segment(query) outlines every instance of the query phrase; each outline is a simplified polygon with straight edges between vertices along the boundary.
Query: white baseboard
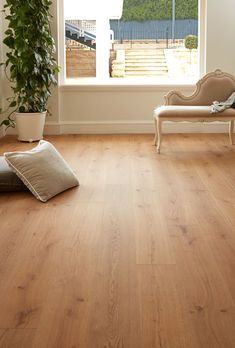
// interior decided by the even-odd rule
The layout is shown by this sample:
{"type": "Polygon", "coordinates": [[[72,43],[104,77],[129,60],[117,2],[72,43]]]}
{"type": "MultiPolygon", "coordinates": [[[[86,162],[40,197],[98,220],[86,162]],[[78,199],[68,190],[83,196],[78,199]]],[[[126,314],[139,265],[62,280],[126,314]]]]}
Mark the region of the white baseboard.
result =
{"type": "MultiPolygon", "coordinates": [[[[55,123],[57,122],[46,123],[45,127],[44,134],[48,135],[71,134],[136,134],[140,133],[153,134],[155,130],[153,122],[149,121],[112,121],[108,122],[104,121],[100,122],[80,122],[69,121],[65,122],[55,123]]],[[[219,122],[209,123],[192,123],[184,122],[180,123],[176,122],[165,122],[163,125],[163,132],[166,133],[228,133],[228,123],[219,122]]],[[[16,134],[16,129],[8,129],[7,134],[16,134]]]]}
{"type": "Polygon", "coordinates": [[[61,125],[59,123],[53,122],[54,123],[50,122],[52,123],[46,123],[44,129],[44,134],[49,135],[57,135],[62,134],[61,131],[61,125]]]}
{"type": "Polygon", "coordinates": [[[117,134],[140,133],[153,133],[154,131],[153,123],[147,122],[142,122],[140,121],[136,122],[126,121],[128,122],[122,121],[104,121],[100,122],[61,122],[61,133],[64,134],[117,134]]]}
{"type": "MultiPolygon", "coordinates": [[[[56,134],[129,134],[148,133],[152,134],[155,132],[154,125],[152,121],[113,121],[111,122],[61,122],[59,128],[60,126],[60,133],[53,133],[56,134]]],[[[165,122],[163,125],[163,132],[168,133],[221,133],[228,132],[228,124],[219,122],[211,123],[189,123],[165,122]]],[[[53,127],[51,124],[51,131],[53,131],[53,127]]]]}

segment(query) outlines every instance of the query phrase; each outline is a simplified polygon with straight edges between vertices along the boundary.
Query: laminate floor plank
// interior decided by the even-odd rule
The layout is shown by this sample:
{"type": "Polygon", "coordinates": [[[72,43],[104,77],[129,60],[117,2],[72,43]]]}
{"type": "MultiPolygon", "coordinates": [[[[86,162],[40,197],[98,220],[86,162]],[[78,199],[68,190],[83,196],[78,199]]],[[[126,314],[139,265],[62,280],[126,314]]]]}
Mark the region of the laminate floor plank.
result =
{"type": "MultiPolygon", "coordinates": [[[[0,347],[20,348],[233,348],[235,344],[235,220],[234,216],[235,198],[235,149],[227,143],[227,136],[216,134],[186,135],[165,134],[160,156],[152,145],[153,135],[79,135],[47,136],[46,140],[52,142],[77,174],[80,182],[80,186],[62,193],[44,204],[38,201],[28,192],[0,194],[0,347]]],[[[0,139],[0,155],[5,151],[28,150],[37,144],[18,143],[13,135],[0,139]]]]}
{"type": "MultiPolygon", "coordinates": [[[[233,328],[235,317],[235,310],[234,301],[231,295],[230,288],[218,266],[218,258],[215,257],[210,245],[206,242],[206,238],[201,238],[188,245],[188,251],[184,246],[184,251],[182,251],[182,243],[186,243],[181,239],[185,239],[185,233],[179,238],[175,238],[175,255],[177,267],[176,278],[176,283],[179,284],[178,289],[178,296],[181,300],[184,310],[184,317],[190,322],[196,334],[200,347],[233,347],[235,343],[235,337],[233,328]],[[224,331],[226,326],[230,333],[228,336],[224,331]]],[[[199,226],[194,233],[203,233],[199,226]]]]}
{"type": "Polygon", "coordinates": [[[33,329],[0,329],[0,347],[5,348],[10,348],[14,347],[21,348],[31,348],[33,345],[33,341],[35,333],[35,330],[33,329]]]}
{"type": "Polygon", "coordinates": [[[218,208],[231,223],[234,227],[235,225],[235,173],[229,177],[227,175],[227,168],[229,168],[231,164],[223,162],[222,156],[210,159],[207,155],[202,155],[202,165],[195,167],[195,169],[204,183],[211,195],[213,197],[218,208]],[[222,160],[220,163],[220,158],[222,160]],[[234,181],[231,181],[232,178],[234,181]]]}

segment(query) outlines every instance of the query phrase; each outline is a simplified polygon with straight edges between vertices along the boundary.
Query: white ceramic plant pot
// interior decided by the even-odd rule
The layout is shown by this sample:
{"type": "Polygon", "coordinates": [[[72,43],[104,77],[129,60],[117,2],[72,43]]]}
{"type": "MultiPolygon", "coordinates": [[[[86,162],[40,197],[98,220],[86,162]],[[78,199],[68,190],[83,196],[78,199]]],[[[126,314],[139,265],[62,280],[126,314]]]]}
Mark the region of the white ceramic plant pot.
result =
{"type": "Polygon", "coordinates": [[[47,111],[40,113],[15,113],[16,126],[18,134],[18,140],[21,141],[31,142],[41,140],[43,137],[43,131],[45,122],[46,112],[47,111]]]}

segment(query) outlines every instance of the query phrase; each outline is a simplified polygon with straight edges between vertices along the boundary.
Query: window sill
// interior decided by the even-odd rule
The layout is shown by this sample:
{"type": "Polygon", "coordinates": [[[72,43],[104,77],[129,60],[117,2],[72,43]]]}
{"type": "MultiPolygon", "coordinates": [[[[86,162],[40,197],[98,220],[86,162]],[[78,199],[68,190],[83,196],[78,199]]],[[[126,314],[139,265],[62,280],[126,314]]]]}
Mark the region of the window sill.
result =
{"type": "Polygon", "coordinates": [[[61,83],[59,87],[61,91],[92,91],[90,90],[102,91],[109,90],[107,91],[128,90],[135,90],[144,91],[153,89],[163,91],[175,88],[181,88],[185,90],[190,90],[195,87],[195,85],[198,79],[187,78],[183,79],[171,79],[167,77],[155,77],[151,78],[111,78],[104,80],[99,80],[95,78],[79,78],[67,79],[65,83],[61,83]]]}

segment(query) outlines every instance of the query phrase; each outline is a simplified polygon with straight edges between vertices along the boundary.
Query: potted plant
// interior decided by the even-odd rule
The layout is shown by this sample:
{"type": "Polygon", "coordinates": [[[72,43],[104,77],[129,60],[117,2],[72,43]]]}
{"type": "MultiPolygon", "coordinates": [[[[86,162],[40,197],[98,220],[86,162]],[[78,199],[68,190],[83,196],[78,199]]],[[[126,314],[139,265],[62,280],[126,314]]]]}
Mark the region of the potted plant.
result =
{"type": "Polygon", "coordinates": [[[50,5],[53,3],[49,0],[32,0],[28,1],[20,0],[7,0],[4,9],[5,17],[8,22],[8,28],[5,32],[5,36],[3,43],[7,46],[6,61],[1,64],[5,66],[6,74],[10,83],[14,95],[8,99],[7,115],[0,125],[5,125],[7,128],[16,126],[18,131],[18,139],[22,141],[36,141],[42,138],[48,99],[51,95],[50,87],[57,84],[55,74],[60,70],[54,57],[55,51],[55,47],[54,40],[51,34],[50,23],[52,17],[50,13],[50,5]]]}

